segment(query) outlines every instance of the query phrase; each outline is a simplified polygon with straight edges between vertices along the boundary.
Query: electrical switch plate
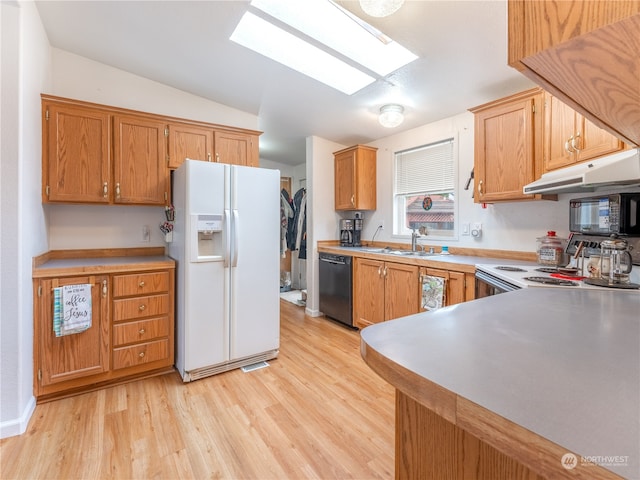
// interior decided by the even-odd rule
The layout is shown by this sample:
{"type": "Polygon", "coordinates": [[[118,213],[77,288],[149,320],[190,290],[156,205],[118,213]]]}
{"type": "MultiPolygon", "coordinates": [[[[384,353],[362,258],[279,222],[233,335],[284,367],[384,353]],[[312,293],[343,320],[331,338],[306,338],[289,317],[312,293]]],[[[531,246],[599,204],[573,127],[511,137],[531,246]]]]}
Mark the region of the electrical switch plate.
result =
{"type": "Polygon", "coordinates": [[[468,223],[463,223],[462,226],[462,235],[468,236],[469,234],[470,236],[470,224],[468,223]]]}
{"type": "Polygon", "coordinates": [[[146,243],[150,242],[150,228],[147,224],[142,226],[141,235],[141,241],[146,243]]]}

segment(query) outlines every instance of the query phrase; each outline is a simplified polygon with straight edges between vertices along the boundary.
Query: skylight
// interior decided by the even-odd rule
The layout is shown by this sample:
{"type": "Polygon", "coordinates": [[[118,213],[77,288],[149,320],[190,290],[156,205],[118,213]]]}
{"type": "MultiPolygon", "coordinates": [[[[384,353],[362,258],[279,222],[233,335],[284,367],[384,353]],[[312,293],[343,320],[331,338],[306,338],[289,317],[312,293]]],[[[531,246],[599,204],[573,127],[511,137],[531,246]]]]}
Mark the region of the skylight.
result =
{"type": "Polygon", "coordinates": [[[360,69],[355,68],[325,51],[249,12],[245,14],[232,35],[231,40],[337,89],[347,94],[352,94],[376,80],[364,71],[365,70],[384,76],[411,62],[418,57],[365,22],[329,0],[252,0],[251,5],[364,67],[360,69]]]}

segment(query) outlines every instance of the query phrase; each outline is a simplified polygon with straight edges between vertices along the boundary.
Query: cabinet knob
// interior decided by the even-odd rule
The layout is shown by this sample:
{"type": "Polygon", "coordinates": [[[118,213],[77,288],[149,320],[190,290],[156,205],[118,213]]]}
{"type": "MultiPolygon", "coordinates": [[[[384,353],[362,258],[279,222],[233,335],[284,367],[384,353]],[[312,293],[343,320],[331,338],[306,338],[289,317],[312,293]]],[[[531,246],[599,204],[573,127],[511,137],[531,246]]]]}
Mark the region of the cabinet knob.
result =
{"type": "Polygon", "coordinates": [[[139,310],[142,311],[144,311],[146,307],[143,303],[142,305],[139,306],[139,310]]]}
{"type": "Polygon", "coordinates": [[[352,195],[351,198],[351,205],[354,206],[355,206],[355,195],[352,195]]]}
{"type": "Polygon", "coordinates": [[[145,282],[144,281],[140,281],[139,283],[139,287],[141,288],[145,286],[145,282]]]}
{"type": "Polygon", "coordinates": [[[106,198],[108,197],[108,184],[109,183],[105,182],[103,184],[103,197],[106,198]]]}
{"type": "Polygon", "coordinates": [[[145,352],[141,352],[138,354],[139,358],[143,358],[145,356],[145,352]]]}
{"type": "Polygon", "coordinates": [[[108,289],[107,288],[107,280],[103,280],[102,285],[102,296],[106,298],[107,296],[108,289]]]}
{"type": "Polygon", "coordinates": [[[572,137],[571,145],[573,149],[577,152],[578,152],[582,149],[576,145],[576,141],[580,138],[581,135],[579,131],[574,137],[572,137]]]}
{"type": "Polygon", "coordinates": [[[116,183],[116,197],[119,198],[120,198],[120,187],[119,183],[116,183]]]}
{"type": "Polygon", "coordinates": [[[219,153],[217,153],[215,154],[216,158],[215,161],[217,162],[221,162],[220,161],[219,153]]]}
{"type": "Polygon", "coordinates": [[[207,153],[208,161],[208,162],[212,162],[212,157],[211,153],[207,153]]]}
{"type": "Polygon", "coordinates": [[[378,271],[378,275],[381,276],[382,274],[382,266],[379,266],[378,271]]]}
{"type": "Polygon", "coordinates": [[[145,329],[143,328],[142,327],[139,331],[139,335],[140,333],[141,335],[145,333],[145,329]]]}
{"type": "Polygon", "coordinates": [[[478,185],[478,189],[477,187],[479,193],[482,194],[482,188],[483,180],[480,180],[478,185]]]}
{"type": "Polygon", "coordinates": [[[574,153],[572,149],[574,144],[575,139],[574,136],[571,136],[565,143],[565,151],[570,154],[574,153]]]}

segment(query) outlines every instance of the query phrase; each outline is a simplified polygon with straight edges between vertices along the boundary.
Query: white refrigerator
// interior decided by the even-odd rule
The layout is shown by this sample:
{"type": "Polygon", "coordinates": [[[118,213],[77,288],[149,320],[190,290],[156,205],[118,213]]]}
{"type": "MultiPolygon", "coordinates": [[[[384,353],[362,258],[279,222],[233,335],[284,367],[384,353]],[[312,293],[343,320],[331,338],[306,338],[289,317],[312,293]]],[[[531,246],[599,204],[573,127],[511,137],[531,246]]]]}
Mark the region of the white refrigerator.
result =
{"type": "Polygon", "coordinates": [[[177,261],[176,332],[176,367],[185,382],[275,358],[279,349],[279,255],[280,223],[280,175],[278,170],[228,165],[188,159],[173,174],[173,194],[175,213],[173,240],[169,245],[169,255],[177,261]]]}

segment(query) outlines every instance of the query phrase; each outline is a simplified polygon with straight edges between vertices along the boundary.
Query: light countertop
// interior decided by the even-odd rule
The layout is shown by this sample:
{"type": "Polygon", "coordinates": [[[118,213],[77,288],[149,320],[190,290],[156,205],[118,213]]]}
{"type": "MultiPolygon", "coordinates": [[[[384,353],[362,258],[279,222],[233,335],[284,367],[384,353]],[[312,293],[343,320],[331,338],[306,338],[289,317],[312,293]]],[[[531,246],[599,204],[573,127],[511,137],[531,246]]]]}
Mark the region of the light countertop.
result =
{"type": "MultiPolygon", "coordinates": [[[[626,478],[640,479],[640,296],[630,292],[593,291],[541,288],[527,289],[477,300],[370,326],[361,331],[362,356],[367,361],[368,352],[372,351],[403,375],[388,375],[386,379],[398,389],[420,395],[414,383],[425,379],[498,415],[580,456],[622,456],[620,464],[600,464],[605,468],[626,478]]],[[[385,379],[386,370],[371,366],[385,379]]]]}

